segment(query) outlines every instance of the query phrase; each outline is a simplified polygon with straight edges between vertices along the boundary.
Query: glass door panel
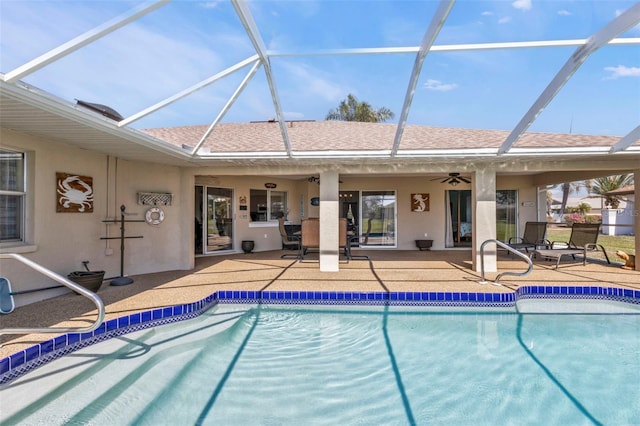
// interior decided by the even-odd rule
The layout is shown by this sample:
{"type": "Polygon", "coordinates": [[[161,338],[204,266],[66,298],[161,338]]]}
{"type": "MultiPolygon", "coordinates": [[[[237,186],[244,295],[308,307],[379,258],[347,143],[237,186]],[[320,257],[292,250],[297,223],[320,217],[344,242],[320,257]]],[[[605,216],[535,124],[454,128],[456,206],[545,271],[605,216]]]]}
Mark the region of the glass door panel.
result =
{"type": "Polygon", "coordinates": [[[516,227],[517,209],[517,190],[498,190],[496,193],[496,222],[497,239],[503,242],[508,242],[510,238],[516,237],[518,236],[516,227]]]}
{"type": "Polygon", "coordinates": [[[360,246],[396,246],[396,196],[395,191],[363,191],[361,204],[362,208],[361,219],[361,231],[360,246]]]}
{"type": "Polygon", "coordinates": [[[359,191],[339,191],[339,218],[347,218],[347,228],[352,246],[359,246],[358,240],[350,237],[358,234],[359,226],[359,191]]]}
{"type": "Polygon", "coordinates": [[[233,250],[233,189],[211,187],[207,187],[206,218],[206,245],[205,249],[206,253],[210,253],[233,250]]]}
{"type": "Polygon", "coordinates": [[[471,190],[448,190],[449,208],[448,213],[450,220],[447,220],[451,227],[447,232],[451,234],[454,247],[470,247],[472,240],[472,211],[471,190]]]}
{"type": "Polygon", "coordinates": [[[195,239],[195,254],[200,255],[204,253],[204,247],[203,242],[205,239],[203,224],[204,211],[203,196],[204,190],[203,186],[197,185],[195,188],[195,204],[194,208],[195,216],[195,227],[194,231],[195,239]]]}

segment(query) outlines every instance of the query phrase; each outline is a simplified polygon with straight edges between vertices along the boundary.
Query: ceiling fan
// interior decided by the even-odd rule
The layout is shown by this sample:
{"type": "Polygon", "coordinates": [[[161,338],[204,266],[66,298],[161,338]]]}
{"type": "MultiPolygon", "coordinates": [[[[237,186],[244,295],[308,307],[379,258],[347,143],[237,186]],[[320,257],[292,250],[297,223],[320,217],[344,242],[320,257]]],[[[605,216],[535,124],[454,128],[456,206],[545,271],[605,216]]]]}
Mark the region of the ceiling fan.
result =
{"type": "MultiPolygon", "coordinates": [[[[312,176],[307,179],[308,182],[314,182],[320,185],[320,178],[315,176],[312,176]]],[[[341,184],[344,182],[341,180],[339,180],[339,184],[341,184]]]]}
{"type": "MultiPolygon", "coordinates": [[[[455,186],[461,182],[467,183],[471,183],[471,182],[468,178],[461,176],[460,177],[460,173],[449,173],[448,176],[443,179],[440,183],[448,183],[454,186],[455,186]]],[[[442,177],[437,177],[439,178],[430,179],[433,181],[442,179],[442,177]]]]}

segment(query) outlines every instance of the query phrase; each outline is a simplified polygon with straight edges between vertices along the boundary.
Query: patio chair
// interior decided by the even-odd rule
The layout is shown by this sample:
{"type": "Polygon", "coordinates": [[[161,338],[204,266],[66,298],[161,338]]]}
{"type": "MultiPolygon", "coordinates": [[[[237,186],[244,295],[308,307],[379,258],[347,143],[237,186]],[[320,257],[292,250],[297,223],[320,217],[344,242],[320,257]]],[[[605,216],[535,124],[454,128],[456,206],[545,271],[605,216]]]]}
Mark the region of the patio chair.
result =
{"type": "Polygon", "coordinates": [[[351,256],[350,251],[350,239],[348,233],[347,218],[340,218],[339,223],[339,248],[343,249],[348,262],[351,256]]]}
{"type": "Polygon", "coordinates": [[[511,237],[508,242],[508,245],[515,250],[524,250],[528,253],[530,248],[534,250],[541,246],[547,248],[552,244],[547,240],[546,240],[547,222],[526,222],[523,237],[511,237]]]}
{"type": "MultiPolygon", "coordinates": [[[[320,235],[319,226],[319,219],[315,218],[311,218],[302,220],[301,258],[303,258],[309,248],[315,249],[320,247],[319,239],[320,235]]],[[[341,218],[339,222],[339,248],[344,250],[344,253],[348,261],[351,256],[347,225],[347,221],[345,218],[341,218]]]]}
{"type": "Polygon", "coordinates": [[[609,265],[611,263],[605,249],[602,245],[597,243],[600,230],[600,223],[594,224],[574,223],[572,226],[571,234],[568,242],[561,242],[555,241],[550,244],[550,248],[546,249],[536,249],[530,256],[538,255],[544,258],[556,259],[556,270],[563,256],[571,256],[575,261],[577,253],[583,255],[583,265],[586,265],[587,255],[589,252],[598,251],[600,247],[609,265]]]}
{"type": "Polygon", "coordinates": [[[309,248],[319,248],[319,218],[310,218],[302,220],[301,224],[301,258],[303,258],[309,248]]]}
{"type": "Polygon", "coordinates": [[[300,236],[287,234],[284,224],[284,217],[278,218],[279,226],[279,230],[282,240],[282,248],[285,250],[296,250],[299,252],[295,255],[289,254],[283,254],[280,258],[301,258],[302,254],[301,240],[300,236]]]}

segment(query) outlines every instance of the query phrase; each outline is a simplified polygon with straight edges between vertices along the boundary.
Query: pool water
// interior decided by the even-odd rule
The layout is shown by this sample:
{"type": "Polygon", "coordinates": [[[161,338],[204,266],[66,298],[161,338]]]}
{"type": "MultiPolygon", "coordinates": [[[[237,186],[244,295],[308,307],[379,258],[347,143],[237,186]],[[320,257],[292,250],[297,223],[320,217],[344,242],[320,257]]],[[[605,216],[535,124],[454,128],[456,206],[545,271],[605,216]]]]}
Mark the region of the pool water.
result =
{"type": "Polygon", "coordinates": [[[319,425],[383,424],[522,425],[640,424],[640,315],[569,315],[461,312],[431,313],[389,308],[318,309],[275,306],[221,305],[196,319],[136,332],[85,348],[33,371],[1,390],[1,424],[110,424],[319,425]]]}

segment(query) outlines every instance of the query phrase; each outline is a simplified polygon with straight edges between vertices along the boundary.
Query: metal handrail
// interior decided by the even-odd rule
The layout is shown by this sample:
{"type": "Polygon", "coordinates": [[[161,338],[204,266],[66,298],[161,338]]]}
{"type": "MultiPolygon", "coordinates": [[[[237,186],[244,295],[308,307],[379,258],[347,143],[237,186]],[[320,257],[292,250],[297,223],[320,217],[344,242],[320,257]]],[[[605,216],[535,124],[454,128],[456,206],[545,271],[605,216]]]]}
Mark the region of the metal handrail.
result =
{"type": "Polygon", "coordinates": [[[500,241],[495,239],[490,239],[484,241],[481,246],[480,250],[481,266],[481,275],[482,281],[479,282],[479,284],[486,284],[487,282],[485,278],[484,269],[484,250],[485,246],[489,243],[494,243],[510,252],[515,254],[520,257],[524,259],[529,265],[527,270],[523,272],[519,272],[507,271],[500,274],[494,280],[493,284],[499,286],[498,280],[505,275],[521,276],[525,276],[529,274],[533,269],[533,264],[530,258],[519,251],[500,241]]]}
{"type": "Polygon", "coordinates": [[[66,278],[21,255],[13,253],[0,254],[0,259],[15,259],[31,268],[88,298],[95,304],[98,310],[98,317],[95,323],[89,327],[81,328],[57,328],[53,327],[47,328],[6,328],[0,329],[0,335],[9,334],[53,333],[66,333],[70,332],[83,333],[93,331],[99,327],[103,321],[105,316],[105,307],[101,299],[94,293],[66,278]]]}

